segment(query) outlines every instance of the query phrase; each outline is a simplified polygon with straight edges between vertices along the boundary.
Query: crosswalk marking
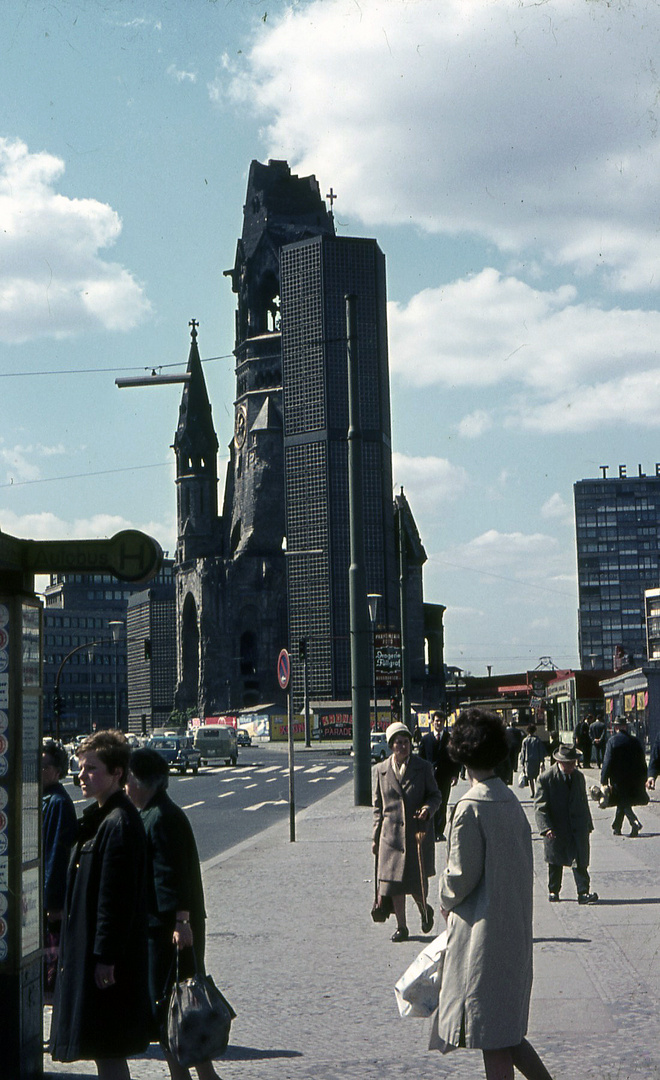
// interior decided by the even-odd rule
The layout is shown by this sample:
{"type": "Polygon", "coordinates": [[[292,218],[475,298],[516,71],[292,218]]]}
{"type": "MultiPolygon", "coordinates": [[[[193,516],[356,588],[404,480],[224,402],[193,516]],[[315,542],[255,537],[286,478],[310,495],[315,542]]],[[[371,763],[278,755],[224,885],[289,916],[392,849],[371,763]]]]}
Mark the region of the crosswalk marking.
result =
{"type": "Polygon", "coordinates": [[[258,786],[257,783],[252,783],[245,786],[244,790],[246,790],[257,787],[258,786]]]}
{"type": "Polygon", "coordinates": [[[348,770],[349,766],[347,765],[341,765],[329,770],[332,774],[337,774],[348,770]]]}
{"type": "Polygon", "coordinates": [[[305,770],[310,774],[322,771],[327,767],[324,765],[316,765],[305,770]]]}
{"type": "Polygon", "coordinates": [[[271,777],[266,780],[266,783],[274,783],[278,781],[279,777],[271,777]]]}
{"type": "Polygon", "coordinates": [[[198,806],[204,805],[204,801],[202,800],[203,801],[198,801],[191,804],[186,805],[181,808],[184,810],[188,810],[194,808],[198,806]]]}
{"type": "Polygon", "coordinates": [[[277,765],[271,765],[273,766],[268,766],[260,769],[260,774],[264,774],[275,771],[281,769],[281,766],[277,765]]]}
{"type": "Polygon", "coordinates": [[[331,776],[320,776],[309,780],[309,784],[325,781],[332,782],[335,778],[331,776]]]}
{"type": "Polygon", "coordinates": [[[217,796],[219,798],[224,798],[235,794],[235,792],[233,791],[227,791],[222,793],[217,796]]]}

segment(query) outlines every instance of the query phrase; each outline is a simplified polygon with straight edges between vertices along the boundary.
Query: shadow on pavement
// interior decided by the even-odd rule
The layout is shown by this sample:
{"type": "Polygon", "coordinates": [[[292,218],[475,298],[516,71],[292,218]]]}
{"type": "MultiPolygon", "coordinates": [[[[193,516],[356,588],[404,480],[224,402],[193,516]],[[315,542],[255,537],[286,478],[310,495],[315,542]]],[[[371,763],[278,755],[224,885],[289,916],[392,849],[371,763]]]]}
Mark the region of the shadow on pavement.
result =
{"type": "Polygon", "coordinates": [[[263,1050],[259,1048],[230,1045],[221,1060],[225,1061],[230,1060],[236,1061],[243,1060],[262,1060],[280,1058],[295,1058],[303,1056],[302,1052],[292,1050],[276,1049],[263,1050]]]}
{"type": "Polygon", "coordinates": [[[532,939],[534,945],[547,943],[570,944],[592,944],[592,938],[572,937],[536,937],[532,939]]]}
{"type": "Polygon", "coordinates": [[[601,907],[604,906],[620,906],[635,905],[660,904],[660,898],[655,898],[651,897],[645,898],[602,898],[601,896],[595,906],[601,907]]]}

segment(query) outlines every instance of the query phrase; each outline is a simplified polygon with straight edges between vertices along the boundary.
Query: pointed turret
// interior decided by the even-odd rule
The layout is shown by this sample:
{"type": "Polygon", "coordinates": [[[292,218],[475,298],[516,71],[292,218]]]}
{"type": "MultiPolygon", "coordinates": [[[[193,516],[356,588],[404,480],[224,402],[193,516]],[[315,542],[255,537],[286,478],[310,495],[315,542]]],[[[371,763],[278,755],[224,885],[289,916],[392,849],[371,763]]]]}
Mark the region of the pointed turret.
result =
{"type": "Polygon", "coordinates": [[[179,418],[173,446],[176,454],[177,474],[177,520],[179,561],[210,553],[218,531],[217,474],[217,459],[218,443],[197,343],[197,321],[191,319],[191,343],[187,368],[190,378],[183,391],[179,412],[179,418]]]}

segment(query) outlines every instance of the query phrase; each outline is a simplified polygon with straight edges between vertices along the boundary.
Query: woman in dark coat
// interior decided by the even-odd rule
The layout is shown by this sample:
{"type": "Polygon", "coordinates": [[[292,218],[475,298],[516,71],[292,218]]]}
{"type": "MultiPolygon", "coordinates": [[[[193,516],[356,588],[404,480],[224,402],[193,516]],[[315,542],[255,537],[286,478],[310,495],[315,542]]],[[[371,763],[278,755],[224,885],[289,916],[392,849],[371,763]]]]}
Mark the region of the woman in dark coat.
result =
{"type": "MultiPolygon", "coordinates": [[[[162,1020],[162,1002],[167,1001],[174,974],[173,965],[175,947],[180,951],[179,974],[182,979],[194,974],[196,961],[200,972],[204,967],[205,933],[205,907],[199,859],[194,834],[184,811],[174,803],[167,793],[170,766],[154,749],[145,748],[133,751],[130,761],[127,789],[129,796],[140,812],[147,836],[149,937],[149,984],[152,1020],[151,1038],[158,1041],[162,1020]]],[[[165,1055],[173,1080],[190,1080],[190,1072],[165,1051],[165,1055]]],[[[200,1080],[219,1080],[211,1062],[206,1060],[195,1065],[200,1080]]]]}
{"type": "Polygon", "coordinates": [[[120,731],[102,731],[89,736],[80,746],[80,778],[82,794],[97,801],[84,811],[68,871],[59,968],[56,985],[50,1047],[54,1061],[94,1060],[101,1080],[131,1080],[126,1058],[144,1051],[149,1044],[149,1007],[147,971],[146,838],[138,812],[123,791],[131,749],[120,731]]]}
{"type": "Polygon", "coordinates": [[[422,931],[427,934],[432,928],[434,916],[432,907],[426,904],[427,879],[435,874],[435,849],[433,829],[428,827],[441,803],[441,797],[431,763],[413,754],[410,732],[403,723],[394,723],[387,728],[386,738],[393,751],[392,756],[374,767],[374,819],[372,851],[378,856],[378,891],[380,896],[390,896],[397,921],[397,929],[392,937],[393,942],[407,941],[409,933],[406,923],[405,904],[406,893],[412,895],[422,915],[422,931]],[[416,832],[425,830],[422,845],[422,874],[420,872],[416,832]]]}

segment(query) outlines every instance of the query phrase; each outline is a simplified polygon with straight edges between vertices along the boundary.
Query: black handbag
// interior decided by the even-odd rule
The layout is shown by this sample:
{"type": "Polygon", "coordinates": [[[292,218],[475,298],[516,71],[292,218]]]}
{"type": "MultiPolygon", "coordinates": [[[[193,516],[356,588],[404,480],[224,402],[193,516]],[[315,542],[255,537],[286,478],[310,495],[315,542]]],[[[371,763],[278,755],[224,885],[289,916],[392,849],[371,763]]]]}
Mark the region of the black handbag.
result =
{"type": "Polygon", "coordinates": [[[176,975],[169,998],[166,1021],[166,1048],[175,1060],[183,1067],[213,1060],[223,1055],[228,1045],[231,1023],[237,1014],[216,986],[210,975],[200,973],[195,956],[195,974],[188,979],[179,980],[179,958],[177,949],[176,958],[176,975]]]}

